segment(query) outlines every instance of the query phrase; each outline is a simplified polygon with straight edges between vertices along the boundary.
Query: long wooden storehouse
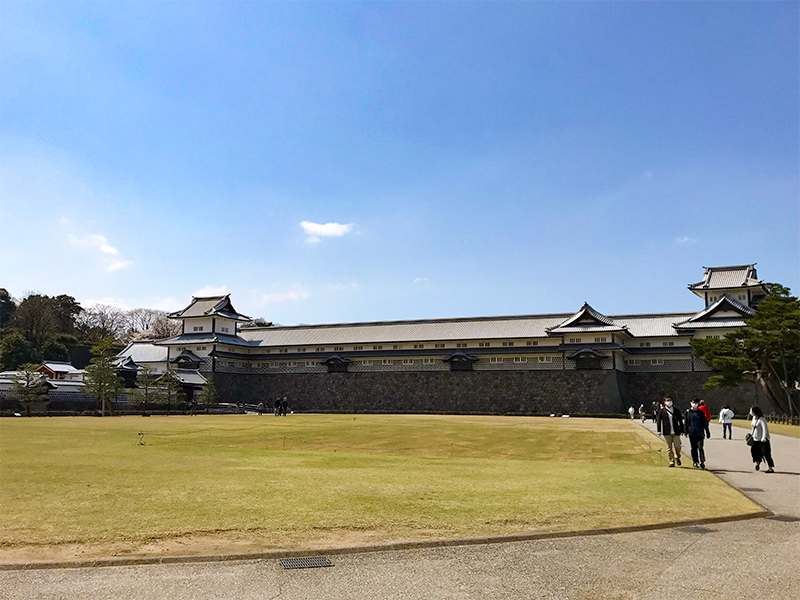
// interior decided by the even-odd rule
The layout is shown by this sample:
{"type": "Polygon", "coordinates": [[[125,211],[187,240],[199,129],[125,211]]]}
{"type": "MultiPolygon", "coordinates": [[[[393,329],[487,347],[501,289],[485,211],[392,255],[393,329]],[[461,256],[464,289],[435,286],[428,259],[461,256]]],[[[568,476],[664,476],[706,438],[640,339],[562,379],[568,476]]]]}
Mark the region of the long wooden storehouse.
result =
{"type": "MultiPolygon", "coordinates": [[[[185,374],[194,371],[213,381],[224,400],[253,403],[268,402],[277,395],[289,395],[294,408],[304,410],[538,413],[554,411],[588,413],[616,412],[648,402],[666,392],[677,396],[700,395],[710,368],[692,356],[691,339],[720,336],[744,325],[768,292],[752,265],[706,268],[702,281],[687,286],[704,301],[698,312],[624,315],[603,315],[587,303],[573,313],[286,326],[249,327],[250,318],[234,309],[230,296],[195,297],[187,307],[169,316],[182,322],[181,334],[165,340],[133,342],[119,354],[120,364],[131,371],[144,364],[161,373],[169,362],[185,374]]],[[[731,401],[752,401],[753,390],[736,390],[731,401]]]]}

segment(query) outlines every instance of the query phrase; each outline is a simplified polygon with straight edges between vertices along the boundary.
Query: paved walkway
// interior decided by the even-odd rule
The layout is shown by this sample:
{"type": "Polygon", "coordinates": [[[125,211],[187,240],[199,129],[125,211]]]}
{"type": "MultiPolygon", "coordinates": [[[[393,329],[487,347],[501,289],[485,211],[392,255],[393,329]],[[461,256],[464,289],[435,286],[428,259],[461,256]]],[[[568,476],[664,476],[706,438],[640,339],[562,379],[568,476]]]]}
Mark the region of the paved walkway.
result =
{"type": "Polygon", "coordinates": [[[333,568],[283,570],[275,559],[223,563],[187,564],[0,572],[0,598],[29,599],[216,599],[351,600],[550,599],[558,600],[689,599],[694,600],[754,597],[763,600],[794,600],[800,596],[800,439],[774,435],[772,443],[777,472],[774,476],[754,471],[743,438],[745,430],[734,428],[734,441],[721,440],[721,426],[712,424],[712,439],[707,441],[707,467],[759,503],[776,513],[779,517],[635,533],[485,545],[333,556],[333,568]]]}

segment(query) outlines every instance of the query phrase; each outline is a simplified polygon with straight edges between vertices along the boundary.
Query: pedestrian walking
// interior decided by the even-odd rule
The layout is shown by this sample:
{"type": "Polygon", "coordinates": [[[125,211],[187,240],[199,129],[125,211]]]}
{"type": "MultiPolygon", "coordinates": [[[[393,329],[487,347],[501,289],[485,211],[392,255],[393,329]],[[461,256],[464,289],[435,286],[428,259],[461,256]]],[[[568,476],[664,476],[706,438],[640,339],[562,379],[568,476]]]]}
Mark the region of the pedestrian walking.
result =
{"type": "Polygon", "coordinates": [[[642,422],[643,423],[645,422],[646,418],[646,416],[644,404],[641,404],[639,408],[639,415],[642,422]]]}
{"type": "Polygon", "coordinates": [[[685,424],[686,434],[690,441],[691,453],[694,468],[698,468],[705,469],[704,438],[710,438],[709,422],[700,406],[700,400],[696,398],[690,402],[691,408],[686,411],[685,416],[685,424]]]}
{"type": "Polygon", "coordinates": [[[770,436],[767,423],[762,411],[757,405],[750,408],[750,415],[752,418],[752,436],[751,455],[755,466],[755,470],[759,471],[762,460],[767,462],[768,467],[766,473],[774,473],[774,463],[771,454],[770,436]]]}
{"type": "Polygon", "coordinates": [[[672,396],[667,396],[664,400],[663,406],[659,411],[657,419],[657,431],[659,435],[663,435],[668,451],[669,467],[674,467],[676,463],[681,467],[681,444],[680,437],[684,430],[683,420],[679,411],[675,410],[672,396]]]}
{"type": "Polygon", "coordinates": [[[652,423],[656,423],[659,412],[661,408],[661,403],[658,401],[654,401],[652,405],[652,423]]]}
{"type": "Polygon", "coordinates": [[[628,411],[631,419],[633,420],[635,417],[635,410],[633,406],[630,406],[628,411]]]}
{"type": "Polygon", "coordinates": [[[728,405],[725,405],[720,412],[719,417],[719,421],[723,426],[723,439],[726,439],[726,432],[727,434],[727,439],[732,439],[732,420],[734,416],[734,412],[730,408],[728,405]]]}
{"type": "Polygon", "coordinates": [[[259,416],[262,416],[264,411],[265,406],[263,401],[257,405],[257,407],[259,416]]]}
{"type": "Polygon", "coordinates": [[[287,416],[288,406],[288,397],[284,396],[282,401],[281,408],[283,416],[287,416]]]}
{"type": "Polygon", "coordinates": [[[274,416],[280,416],[281,408],[281,400],[280,396],[277,396],[274,402],[274,416]]]}
{"type": "Polygon", "coordinates": [[[710,422],[711,420],[711,413],[709,408],[702,399],[699,399],[699,409],[703,412],[706,417],[707,421],[710,422]]]}

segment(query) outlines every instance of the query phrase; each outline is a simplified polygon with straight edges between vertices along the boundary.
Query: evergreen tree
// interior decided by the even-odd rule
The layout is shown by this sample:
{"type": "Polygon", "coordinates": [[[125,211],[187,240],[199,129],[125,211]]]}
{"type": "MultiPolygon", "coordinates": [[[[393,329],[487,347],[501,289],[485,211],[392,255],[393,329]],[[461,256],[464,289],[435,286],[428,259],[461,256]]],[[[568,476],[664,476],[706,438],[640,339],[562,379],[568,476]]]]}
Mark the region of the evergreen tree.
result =
{"type": "Polygon", "coordinates": [[[217,404],[219,398],[213,380],[208,380],[208,381],[202,390],[199,397],[199,401],[205,408],[207,414],[212,406],[217,404]]]}
{"type": "Polygon", "coordinates": [[[47,385],[45,377],[38,371],[39,365],[35,364],[23,364],[15,376],[12,384],[8,391],[9,396],[18,400],[25,406],[27,416],[31,417],[31,406],[36,403],[46,401],[48,393],[47,385]]]}
{"type": "Polygon", "coordinates": [[[176,371],[169,363],[165,372],[158,380],[159,385],[160,384],[162,393],[167,405],[167,414],[169,416],[173,400],[177,400],[180,394],[183,390],[183,386],[179,379],[176,371]]]}
{"type": "Polygon", "coordinates": [[[800,378],[800,302],[797,297],[791,296],[788,288],[778,284],[767,284],[770,294],[767,299],[759,304],[754,315],[748,322],[748,326],[729,333],[719,340],[710,338],[691,340],[694,354],[720,374],[711,375],[704,387],[734,386],[742,382],[756,382],[765,392],[775,412],[793,415],[798,413],[797,389],[800,378]]]}
{"type": "Polygon", "coordinates": [[[162,397],[161,389],[156,382],[158,378],[151,367],[146,365],[142,365],[137,373],[136,380],[136,387],[131,394],[131,398],[134,404],[145,411],[148,411],[151,406],[159,403],[162,397]]]}
{"type": "Polygon", "coordinates": [[[11,319],[16,309],[16,305],[8,292],[5,288],[0,288],[0,328],[4,327],[11,319]]]}
{"type": "Polygon", "coordinates": [[[6,333],[0,341],[0,370],[14,370],[25,364],[40,362],[42,357],[32,343],[27,340],[20,332],[15,330],[6,333]]]}
{"type": "Polygon", "coordinates": [[[111,400],[117,398],[124,389],[124,382],[117,374],[114,360],[116,353],[114,346],[115,342],[114,338],[108,337],[90,349],[95,356],[91,360],[91,364],[86,367],[86,376],[85,389],[87,393],[97,399],[101,404],[102,413],[104,416],[106,407],[111,411],[111,400]]]}

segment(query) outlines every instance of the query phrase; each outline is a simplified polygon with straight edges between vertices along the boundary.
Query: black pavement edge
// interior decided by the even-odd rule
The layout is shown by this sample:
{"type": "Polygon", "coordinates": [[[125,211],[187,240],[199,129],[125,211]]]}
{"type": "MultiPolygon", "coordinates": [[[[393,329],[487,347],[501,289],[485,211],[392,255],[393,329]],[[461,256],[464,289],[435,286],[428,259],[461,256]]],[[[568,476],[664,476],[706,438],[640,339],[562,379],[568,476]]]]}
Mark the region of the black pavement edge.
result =
{"type": "Polygon", "coordinates": [[[557,532],[524,534],[505,536],[449,539],[394,543],[338,548],[326,548],[297,551],[286,550],[255,553],[211,555],[126,558],[34,563],[10,563],[0,564],[0,571],[54,569],[152,565],[263,560],[324,555],[343,555],[379,552],[518,542],[604,535],[621,534],[746,520],[774,516],[770,510],[729,516],[668,522],[644,525],[557,532]]]}

